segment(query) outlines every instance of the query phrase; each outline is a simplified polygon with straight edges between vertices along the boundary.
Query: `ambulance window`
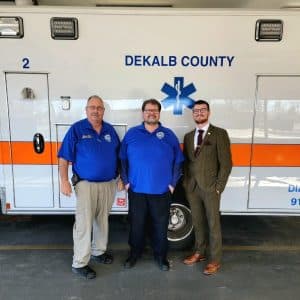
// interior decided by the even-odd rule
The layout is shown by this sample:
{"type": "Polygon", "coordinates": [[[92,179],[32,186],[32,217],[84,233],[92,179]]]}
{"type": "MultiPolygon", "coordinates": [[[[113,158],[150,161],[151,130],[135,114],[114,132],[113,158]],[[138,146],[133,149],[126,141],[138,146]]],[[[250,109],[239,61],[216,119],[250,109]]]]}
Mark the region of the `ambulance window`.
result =
{"type": "Polygon", "coordinates": [[[23,23],[23,21],[21,17],[0,17],[0,38],[23,38],[24,34],[23,23]]]}
{"type": "Polygon", "coordinates": [[[73,40],[78,39],[78,20],[75,18],[62,18],[54,17],[50,19],[51,32],[51,36],[53,39],[64,40],[73,40]]]}
{"type": "Polygon", "coordinates": [[[282,20],[264,20],[260,19],[262,20],[257,20],[256,24],[256,28],[255,37],[256,41],[281,41],[283,32],[283,24],[282,20]]]}

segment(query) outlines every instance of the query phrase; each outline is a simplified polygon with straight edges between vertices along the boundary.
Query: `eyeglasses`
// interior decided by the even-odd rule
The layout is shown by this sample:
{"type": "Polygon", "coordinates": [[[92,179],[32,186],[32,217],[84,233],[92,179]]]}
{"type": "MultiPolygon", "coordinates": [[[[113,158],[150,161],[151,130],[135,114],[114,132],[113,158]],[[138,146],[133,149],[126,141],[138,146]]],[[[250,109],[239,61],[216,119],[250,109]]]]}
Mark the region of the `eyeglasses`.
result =
{"type": "Polygon", "coordinates": [[[202,108],[200,109],[192,109],[192,112],[195,114],[206,112],[209,110],[206,108],[202,108]]]}
{"type": "Polygon", "coordinates": [[[157,109],[145,109],[144,112],[147,113],[159,113],[159,110],[157,109]]]}
{"type": "Polygon", "coordinates": [[[95,111],[93,110],[101,111],[105,110],[105,108],[101,106],[87,106],[86,108],[95,111]]]}

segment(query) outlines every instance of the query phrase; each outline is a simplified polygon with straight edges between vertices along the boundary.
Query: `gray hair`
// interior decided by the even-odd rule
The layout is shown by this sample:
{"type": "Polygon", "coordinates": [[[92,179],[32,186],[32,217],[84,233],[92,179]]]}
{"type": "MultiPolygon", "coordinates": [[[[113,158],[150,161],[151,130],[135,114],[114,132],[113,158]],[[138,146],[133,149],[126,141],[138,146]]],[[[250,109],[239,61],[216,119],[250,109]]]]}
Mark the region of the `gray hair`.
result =
{"type": "Polygon", "coordinates": [[[97,95],[94,95],[90,96],[87,100],[87,105],[88,103],[91,99],[95,98],[99,100],[103,103],[103,99],[99,96],[97,95]]]}

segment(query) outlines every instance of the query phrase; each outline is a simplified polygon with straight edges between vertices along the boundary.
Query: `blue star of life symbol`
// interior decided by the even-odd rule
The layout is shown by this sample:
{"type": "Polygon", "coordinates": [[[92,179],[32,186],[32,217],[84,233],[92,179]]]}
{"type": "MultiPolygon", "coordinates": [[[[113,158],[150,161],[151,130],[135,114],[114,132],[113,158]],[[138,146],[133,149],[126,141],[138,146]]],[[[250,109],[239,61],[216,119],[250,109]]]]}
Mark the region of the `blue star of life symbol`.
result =
{"type": "Polygon", "coordinates": [[[176,115],[182,115],[184,106],[189,108],[191,109],[192,108],[194,104],[194,100],[192,98],[188,97],[197,90],[196,89],[193,83],[187,84],[189,85],[184,86],[184,77],[174,77],[174,87],[167,83],[164,83],[163,87],[161,89],[162,92],[168,95],[166,98],[161,101],[164,108],[169,108],[167,107],[173,106],[173,114],[176,115]]]}

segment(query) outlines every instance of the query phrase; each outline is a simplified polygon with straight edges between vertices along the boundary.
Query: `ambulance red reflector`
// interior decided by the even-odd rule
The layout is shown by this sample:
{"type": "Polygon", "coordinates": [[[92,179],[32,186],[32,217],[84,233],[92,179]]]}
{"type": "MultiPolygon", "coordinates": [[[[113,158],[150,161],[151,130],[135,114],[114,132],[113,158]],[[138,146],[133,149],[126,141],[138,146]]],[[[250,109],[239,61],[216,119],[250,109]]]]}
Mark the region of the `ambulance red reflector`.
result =
{"type": "Polygon", "coordinates": [[[117,198],[116,205],[117,203],[117,206],[125,207],[126,205],[126,199],[124,198],[117,198]]]}
{"type": "Polygon", "coordinates": [[[10,203],[6,203],[6,208],[7,210],[11,209],[11,207],[10,203]]]}

